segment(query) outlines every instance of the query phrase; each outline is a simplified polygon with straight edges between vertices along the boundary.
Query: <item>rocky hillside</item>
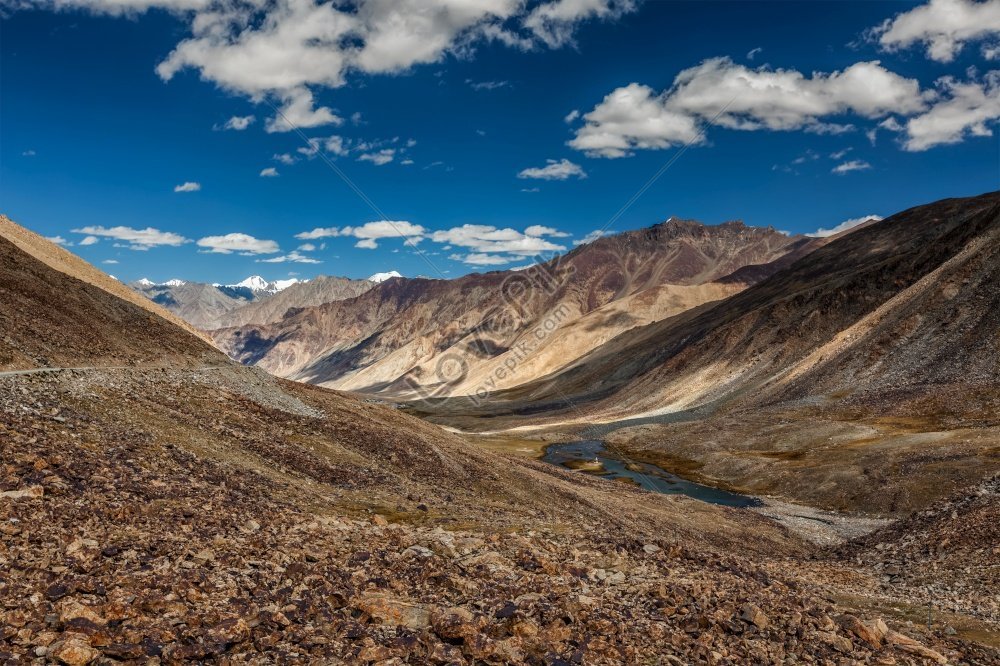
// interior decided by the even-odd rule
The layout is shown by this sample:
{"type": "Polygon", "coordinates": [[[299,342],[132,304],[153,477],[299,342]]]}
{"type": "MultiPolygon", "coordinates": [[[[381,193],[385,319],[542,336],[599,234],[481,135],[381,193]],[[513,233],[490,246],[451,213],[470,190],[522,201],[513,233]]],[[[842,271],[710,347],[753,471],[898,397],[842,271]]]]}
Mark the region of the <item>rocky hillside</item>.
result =
{"type": "Polygon", "coordinates": [[[786,236],[771,229],[753,228],[734,222],[711,227],[688,221],[671,220],[650,228],[597,240],[550,262],[527,270],[476,274],[450,281],[390,279],[357,298],[293,312],[275,324],[218,330],[212,334],[219,346],[241,362],[258,365],[272,373],[327,386],[405,397],[475,394],[487,386],[491,389],[514,386],[558,370],[622,332],[733,294],[750,282],[779,269],[784,259],[805,254],[823,241],[786,236]],[[501,372],[514,363],[517,372],[501,372]]]}

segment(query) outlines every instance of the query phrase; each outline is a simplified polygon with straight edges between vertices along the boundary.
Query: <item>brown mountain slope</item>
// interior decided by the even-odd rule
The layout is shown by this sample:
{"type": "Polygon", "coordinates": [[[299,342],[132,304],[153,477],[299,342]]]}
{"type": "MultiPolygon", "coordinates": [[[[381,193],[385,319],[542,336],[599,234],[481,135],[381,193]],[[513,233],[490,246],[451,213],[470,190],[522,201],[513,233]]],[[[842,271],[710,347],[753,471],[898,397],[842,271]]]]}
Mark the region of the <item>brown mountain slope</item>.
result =
{"type": "Polygon", "coordinates": [[[217,363],[226,363],[208,343],[194,333],[189,326],[155,305],[132,293],[128,288],[65,251],[15,225],[5,218],[0,218],[0,264],[3,274],[0,284],[0,371],[44,367],[62,367],[155,364],[167,365],[200,363],[210,358],[217,363]]]}
{"type": "Polygon", "coordinates": [[[206,336],[182,319],[159,306],[140,296],[123,284],[94,267],[75,255],[17,224],[4,215],[0,215],[0,237],[27,254],[55,270],[99,288],[121,299],[148,311],[206,340],[206,336]]]}
{"type": "Polygon", "coordinates": [[[730,278],[737,270],[756,265],[757,277],[781,266],[774,263],[788,255],[805,253],[823,242],[800,237],[790,238],[771,229],[751,228],[736,222],[710,227],[687,221],[672,220],[650,228],[598,240],[534,269],[470,275],[456,280],[389,280],[359,297],[297,312],[270,326],[220,330],[212,333],[218,345],[241,362],[256,364],[276,374],[327,386],[399,396],[474,394],[485,385],[515,386],[558,369],[623,331],[729,295],[746,285],[740,278],[730,278]],[[526,344],[532,348],[533,361],[500,378],[496,371],[516,361],[526,344]],[[459,372],[447,368],[449,361],[458,364],[459,372]]]}
{"type": "Polygon", "coordinates": [[[229,311],[214,320],[212,328],[226,328],[273,323],[282,319],[290,309],[311,307],[355,297],[373,288],[376,283],[366,280],[355,280],[341,277],[319,276],[313,279],[295,284],[265,299],[244,305],[229,311]]]}

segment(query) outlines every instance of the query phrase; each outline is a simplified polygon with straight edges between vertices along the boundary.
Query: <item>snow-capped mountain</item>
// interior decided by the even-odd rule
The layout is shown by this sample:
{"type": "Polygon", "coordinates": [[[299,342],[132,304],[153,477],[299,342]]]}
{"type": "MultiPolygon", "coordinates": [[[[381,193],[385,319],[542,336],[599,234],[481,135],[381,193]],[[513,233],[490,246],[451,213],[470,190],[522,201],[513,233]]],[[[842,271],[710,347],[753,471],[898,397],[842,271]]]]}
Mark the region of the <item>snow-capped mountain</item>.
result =
{"type": "Polygon", "coordinates": [[[372,275],[368,278],[368,281],[376,283],[380,283],[392,278],[397,277],[403,277],[399,272],[393,270],[388,272],[379,272],[372,275]]]}
{"type": "Polygon", "coordinates": [[[234,284],[220,285],[232,289],[247,289],[256,294],[264,293],[273,294],[281,291],[292,285],[301,282],[297,278],[293,278],[284,280],[278,280],[269,282],[259,275],[254,275],[234,284]]]}
{"type": "Polygon", "coordinates": [[[187,283],[186,281],[174,278],[162,283],[155,283],[147,278],[143,277],[133,283],[133,285],[137,285],[143,287],[177,287],[182,286],[187,283]]]}

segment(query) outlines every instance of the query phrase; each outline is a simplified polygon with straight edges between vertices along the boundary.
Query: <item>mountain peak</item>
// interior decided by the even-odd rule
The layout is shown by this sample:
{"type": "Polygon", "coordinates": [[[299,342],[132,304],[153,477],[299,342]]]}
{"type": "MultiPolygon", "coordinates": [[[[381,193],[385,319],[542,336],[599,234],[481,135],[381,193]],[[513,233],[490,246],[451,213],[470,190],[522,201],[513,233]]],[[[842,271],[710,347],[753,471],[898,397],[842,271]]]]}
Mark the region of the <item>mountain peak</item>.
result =
{"type": "Polygon", "coordinates": [[[392,278],[399,277],[404,277],[398,272],[394,270],[393,271],[383,272],[379,272],[372,275],[367,280],[376,283],[380,283],[392,278]]]}
{"type": "Polygon", "coordinates": [[[236,287],[243,287],[258,291],[262,291],[268,288],[269,284],[265,279],[258,275],[254,275],[246,278],[240,282],[227,286],[236,287]]]}

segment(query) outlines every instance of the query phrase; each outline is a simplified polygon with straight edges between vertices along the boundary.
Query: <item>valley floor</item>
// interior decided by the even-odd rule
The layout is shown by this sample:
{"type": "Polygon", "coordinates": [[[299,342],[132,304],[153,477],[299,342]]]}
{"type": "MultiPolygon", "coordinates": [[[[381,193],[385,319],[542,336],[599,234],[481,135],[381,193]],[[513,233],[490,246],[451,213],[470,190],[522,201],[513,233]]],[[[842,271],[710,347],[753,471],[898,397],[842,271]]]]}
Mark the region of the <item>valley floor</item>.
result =
{"type": "Polygon", "coordinates": [[[518,456],[472,447],[441,428],[348,396],[279,380],[239,367],[197,369],[133,369],[64,371],[0,377],[0,656],[5,662],[118,663],[559,663],[997,663],[998,610],[988,591],[997,589],[997,483],[954,500],[849,544],[822,550],[758,513],[638,491],[518,456]],[[928,596],[936,613],[928,630],[920,613],[928,596]]]}

